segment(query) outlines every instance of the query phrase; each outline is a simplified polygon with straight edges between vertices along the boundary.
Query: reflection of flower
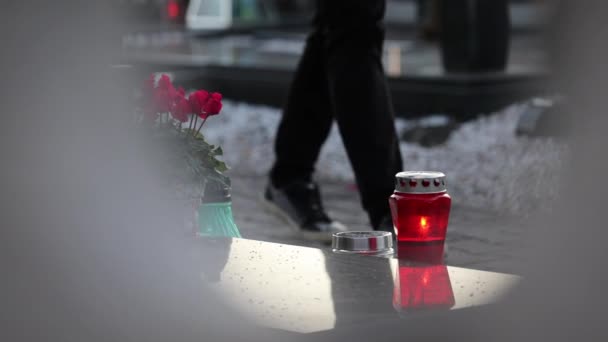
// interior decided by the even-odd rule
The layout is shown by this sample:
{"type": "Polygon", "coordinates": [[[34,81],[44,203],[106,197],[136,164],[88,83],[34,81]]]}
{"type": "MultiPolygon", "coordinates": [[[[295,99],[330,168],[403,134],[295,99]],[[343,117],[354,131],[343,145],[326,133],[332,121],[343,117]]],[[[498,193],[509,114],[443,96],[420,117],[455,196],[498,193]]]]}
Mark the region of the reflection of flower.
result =
{"type": "Polygon", "coordinates": [[[150,75],[148,79],[145,80],[142,89],[144,93],[144,97],[150,98],[152,95],[155,88],[155,77],[153,73],[152,75],[150,75]]]}
{"type": "Polygon", "coordinates": [[[231,249],[232,239],[216,238],[209,238],[200,240],[200,243],[205,247],[198,249],[200,252],[200,260],[199,264],[201,265],[203,275],[206,281],[212,283],[216,283],[221,280],[220,275],[227,264],[231,249]]]}
{"type": "Polygon", "coordinates": [[[192,112],[192,110],[189,102],[185,97],[181,96],[180,95],[175,101],[174,107],[172,112],[171,113],[173,118],[183,123],[184,122],[188,121],[188,117],[192,112]]]}
{"type": "Polygon", "coordinates": [[[162,113],[166,113],[171,111],[172,104],[174,100],[172,94],[169,90],[159,89],[157,88],[154,93],[154,100],[155,108],[158,112],[162,113]]]}
{"type": "Polygon", "coordinates": [[[177,90],[176,94],[177,98],[184,98],[186,97],[186,93],[184,88],[183,87],[179,87],[177,90]]]}
{"type": "Polygon", "coordinates": [[[167,90],[175,88],[173,86],[173,85],[169,76],[165,74],[162,74],[158,81],[157,89],[167,90]]]}
{"type": "Polygon", "coordinates": [[[155,106],[157,111],[161,113],[166,113],[170,112],[174,104],[177,97],[178,92],[174,87],[170,79],[167,75],[162,75],[158,81],[156,86],[153,90],[153,95],[155,106]]]}

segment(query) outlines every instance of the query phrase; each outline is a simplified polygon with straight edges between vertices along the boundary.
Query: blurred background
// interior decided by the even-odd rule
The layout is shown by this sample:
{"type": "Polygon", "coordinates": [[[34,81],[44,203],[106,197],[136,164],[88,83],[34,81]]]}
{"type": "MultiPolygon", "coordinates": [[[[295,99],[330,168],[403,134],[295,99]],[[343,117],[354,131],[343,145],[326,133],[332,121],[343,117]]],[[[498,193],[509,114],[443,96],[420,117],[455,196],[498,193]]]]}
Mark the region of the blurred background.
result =
{"type": "MultiPolygon", "coordinates": [[[[520,220],[545,208],[544,201],[556,197],[557,170],[569,150],[560,138],[565,131],[554,118],[555,109],[565,98],[551,82],[550,54],[545,40],[554,20],[555,3],[547,1],[494,1],[388,0],[386,12],[386,34],[383,61],[395,110],[405,170],[439,170],[447,173],[455,205],[451,218],[450,234],[451,262],[459,265],[506,271],[511,269],[522,234],[520,220]]],[[[222,115],[210,121],[205,136],[224,147],[225,159],[232,168],[234,207],[237,222],[245,238],[310,245],[285,228],[283,222],[266,213],[258,202],[273,160],[273,139],[291,80],[309,30],[315,4],[314,0],[152,1],[122,1],[131,29],[122,36],[122,63],[135,79],[145,79],[150,72],[170,73],[176,83],[191,89],[200,88],[222,92],[228,100],[222,115]]],[[[360,204],[353,174],[335,126],[318,161],[316,176],[322,185],[326,205],[332,215],[354,229],[370,229],[360,204]]]]}

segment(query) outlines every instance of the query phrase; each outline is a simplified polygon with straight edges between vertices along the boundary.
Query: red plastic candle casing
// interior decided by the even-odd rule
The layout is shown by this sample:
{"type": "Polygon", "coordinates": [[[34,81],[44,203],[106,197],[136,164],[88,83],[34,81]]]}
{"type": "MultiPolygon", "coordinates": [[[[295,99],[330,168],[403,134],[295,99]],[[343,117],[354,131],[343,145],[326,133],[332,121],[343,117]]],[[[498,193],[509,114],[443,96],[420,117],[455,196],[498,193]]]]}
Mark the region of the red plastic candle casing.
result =
{"type": "Polygon", "coordinates": [[[393,222],[398,242],[422,242],[445,241],[451,205],[451,199],[446,189],[444,174],[439,172],[423,172],[401,172],[396,175],[396,190],[389,200],[393,222]]]}

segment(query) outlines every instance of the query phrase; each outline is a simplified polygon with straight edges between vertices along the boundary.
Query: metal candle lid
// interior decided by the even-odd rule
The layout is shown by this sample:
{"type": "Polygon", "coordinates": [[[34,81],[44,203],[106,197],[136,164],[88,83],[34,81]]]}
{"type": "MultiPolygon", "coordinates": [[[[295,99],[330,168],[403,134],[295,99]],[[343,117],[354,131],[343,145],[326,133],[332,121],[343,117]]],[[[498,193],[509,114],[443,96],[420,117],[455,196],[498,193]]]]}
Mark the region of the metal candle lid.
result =
{"type": "Polygon", "coordinates": [[[332,237],[332,251],[339,253],[345,253],[373,255],[379,255],[381,256],[393,254],[393,241],[391,232],[381,231],[350,231],[348,232],[344,232],[334,233],[332,237]]]}
{"type": "Polygon", "coordinates": [[[426,171],[404,171],[396,174],[395,185],[395,191],[402,193],[437,193],[446,191],[446,185],[445,176],[442,172],[426,171]]]}

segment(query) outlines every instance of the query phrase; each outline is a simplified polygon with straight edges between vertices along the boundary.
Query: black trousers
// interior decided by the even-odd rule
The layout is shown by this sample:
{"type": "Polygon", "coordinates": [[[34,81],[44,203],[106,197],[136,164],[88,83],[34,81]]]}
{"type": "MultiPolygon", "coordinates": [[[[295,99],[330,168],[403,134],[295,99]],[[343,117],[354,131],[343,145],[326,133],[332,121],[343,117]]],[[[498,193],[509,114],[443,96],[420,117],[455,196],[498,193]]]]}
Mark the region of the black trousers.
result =
{"type": "Polygon", "coordinates": [[[271,173],[271,181],[278,187],[296,180],[310,180],[321,148],[327,138],[334,118],[337,123],[360,190],[363,207],[368,213],[373,227],[377,226],[382,217],[389,214],[388,199],[393,190],[394,175],[402,169],[402,162],[395,130],[393,110],[381,61],[384,36],[383,19],[385,8],[385,0],[318,0],[313,30],[309,36],[291,87],[275,142],[276,161],[271,173]]]}

